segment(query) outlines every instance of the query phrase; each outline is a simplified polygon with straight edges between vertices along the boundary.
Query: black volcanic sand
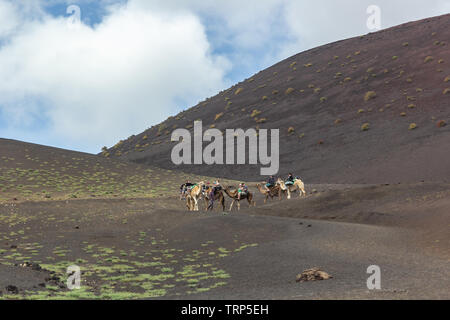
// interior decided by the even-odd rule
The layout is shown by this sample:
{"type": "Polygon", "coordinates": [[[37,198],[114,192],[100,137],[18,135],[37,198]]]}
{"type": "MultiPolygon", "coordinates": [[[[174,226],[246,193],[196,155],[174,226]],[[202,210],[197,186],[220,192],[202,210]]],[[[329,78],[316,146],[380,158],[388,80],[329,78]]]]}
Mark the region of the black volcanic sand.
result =
{"type": "Polygon", "coordinates": [[[191,128],[195,120],[202,120],[204,131],[212,126],[223,132],[227,129],[249,128],[280,129],[280,175],[293,172],[309,183],[379,183],[449,182],[450,173],[448,141],[450,137],[450,121],[450,14],[409,23],[366,35],[329,44],[300,53],[274,65],[154,127],[120,142],[102,155],[181,171],[253,181],[261,178],[259,166],[222,165],[206,166],[184,165],[178,168],[169,160],[174,143],[170,142],[171,133],[177,128],[191,128]],[[370,126],[368,132],[361,129],[366,123],[370,126]],[[365,100],[366,94],[373,91],[376,95],[371,95],[365,100]]]}
{"type": "Polygon", "coordinates": [[[429,299],[448,299],[450,283],[449,220],[448,210],[450,187],[444,184],[417,184],[413,185],[344,186],[328,185],[307,186],[308,195],[305,199],[273,200],[264,205],[261,196],[257,194],[257,207],[250,209],[243,203],[240,210],[224,215],[220,212],[185,212],[183,202],[174,198],[152,199],[67,200],[61,201],[7,203],[0,205],[0,290],[4,299],[143,299],[153,298],[174,299],[381,299],[387,298],[400,299],[422,298],[429,299]],[[333,276],[330,280],[299,283],[294,282],[298,273],[313,267],[319,267],[333,276]],[[79,265],[82,272],[82,289],[73,291],[65,289],[67,266],[79,265]],[[371,265],[381,266],[381,291],[369,291],[366,286],[367,268],[371,265]],[[35,265],[22,265],[27,262],[35,265]]]}

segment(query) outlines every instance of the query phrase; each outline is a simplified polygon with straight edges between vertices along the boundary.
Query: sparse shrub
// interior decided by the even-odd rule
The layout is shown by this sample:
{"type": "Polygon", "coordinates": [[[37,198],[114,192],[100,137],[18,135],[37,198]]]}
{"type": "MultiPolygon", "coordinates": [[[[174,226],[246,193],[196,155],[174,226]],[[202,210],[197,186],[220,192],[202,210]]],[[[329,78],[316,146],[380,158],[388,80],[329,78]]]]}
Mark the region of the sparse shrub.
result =
{"type": "Polygon", "coordinates": [[[327,97],[321,97],[320,100],[321,104],[322,103],[327,101],[327,97]]]}
{"type": "Polygon", "coordinates": [[[417,99],[413,96],[407,96],[407,101],[414,101],[417,99]]]}
{"type": "Polygon", "coordinates": [[[367,73],[372,73],[374,70],[374,68],[372,67],[368,69],[367,68],[367,73]]]}
{"type": "Polygon", "coordinates": [[[335,120],[334,123],[336,125],[340,124],[341,122],[342,124],[342,119],[339,118],[335,120]]]}
{"type": "Polygon", "coordinates": [[[243,88],[239,88],[235,91],[235,95],[236,95],[240,94],[243,90],[243,88]]]}
{"type": "Polygon", "coordinates": [[[440,128],[444,127],[448,124],[443,120],[441,120],[437,122],[437,127],[440,128]]]}
{"type": "Polygon", "coordinates": [[[405,80],[409,83],[412,83],[413,82],[412,78],[407,78],[407,80],[405,80]]]}
{"type": "Polygon", "coordinates": [[[392,60],[398,60],[398,56],[394,56],[393,55],[392,60]]]}
{"type": "Polygon", "coordinates": [[[356,55],[360,55],[361,51],[357,51],[353,54],[356,55]]]}
{"type": "Polygon", "coordinates": [[[364,123],[361,127],[361,131],[368,131],[370,128],[370,124],[368,123],[364,123]]]}
{"type": "Polygon", "coordinates": [[[319,145],[323,145],[324,144],[324,140],[319,140],[318,143],[319,145]]]}
{"type": "Polygon", "coordinates": [[[312,63],[308,63],[303,66],[307,68],[314,66],[313,65],[312,63]]]}
{"type": "Polygon", "coordinates": [[[399,116],[406,117],[407,114],[404,112],[403,112],[399,114],[401,115],[399,116]]]}
{"type": "Polygon", "coordinates": [[[337,72],[335,76],[337,79],[337,77],[341,77],[342,75],[342,73],[341,72],[337,72]]]}
{"type": "Polygon", "coordinates": [[[268,97],[267,96],[263,96],[262,99],[264,101],[268,100],[268,97]]]}
{"type": "Polygon", "coordinates": [[[210,127],[212,129],[216,127],[215,124],[211,124],[210,127]]]}
{"type": "Polygon", "coordinates": [[[408,108],[413,109],[416,107],[415,104],[410,104],[409,103],[408,108]]]}
{"type": "Polygon", "coordinates": [[[375,98],[377,95],[375,91],[370,91],[366,93],[364,97],[364,99],[366,102],[370,100],[375,98]]]}
{"type": "Polygon", "coordinates": [[[433,61],[435,59],[431,56],[427,56],[424,60],[425,64],[426,63],[433,61]]]}
{"type": "Polygon", "coordinates": [[[315,87],[315,85],[313,84],[309,84],[308,87],[309,88],[311,89],[315,87]]]}
{"type": "Polygon", "coordinates": [[[295,133],[295,128],[293,127],[289,127],[288,130],[288,134],[291,135],[295,133]]]}
{"type": "Polygon", "coordinates": [[[219,120],[224,114],[223,112],[222,112],[218,114],[217,113],[215,117],[215,121],[219,120]]]}
{"type": "Polygon", "coordinates": [[[416,123],[411,123],[409,126],[409,130],[413,130],[417,128],[418,127],[416,123]]]}
{"type": "Polygon", "coordinates": [[[321,90],[321,88],[319,87],[314,89],[314,93],[319,93],[321,90]]]}
{"type": "Polygon", "coordinates": [[[409,46],[409,43],[407,42],[403,43],[402,45],[405,47],[409,46]]]}
{"type": "Polygon", "coordinates": [[[280,92],[277,90],[276,90],[272,91],[273,96],[274,95],[276,95],[280,92]]]}
{"type": "Polygon", "coordinates": [[[349,82],[353,79],[350,77],[346,77],[344,80],[344,82],[349,82]]]}
{"type": "Polygon", "coordinates": [[[444,61],[445,60],[441,59],[439,60],[438,61],[439,65],[440,64],[444,63],[444,61]]]}
{"type": "Polygon", "coordinates": [[[148,138],[147,134],[146,136],[145,134],[143,138],[141,139],[145,140],[149,139],[148,138]]]}
{"type": "Polygon", "coordinates": [[[287,95],[295,91],[295,89],[293,88],[288,88],[285,93],[287,95]]]}
{"type": "Polygon", "coordinates": [[[358,114],[361,114],[365,112],[365,110],[363,109],[359,109],[358,112],[358,114]]]}
{"type": "Polygon", "coordinates": [[[294,63],[293,61],[290,65],[290,68],[294,68],[297,64],[296,60],[294,63]]]}
{"type": "Polygon", "coordinates": [[[258,118],[255,119],[257,123],[264,123],[268,120],[266,118],[256,119],[258,118]]]}
{"type": "Polygon", "coordinates": [[[423,89],[419,88],[416,88],[416,92],[419,93],[423,92],[423,89]]]}
{"type": "Polygon", "coordinates": [[[109,150],[108,149],[105,145],[104,147],[101,148],[103,149],[101,149],[103,153],[105,153],[109,150]]]}
{"type": "Polygon", "coordinates": [[[443,94],[445,95],[450,93],[450,88],[446,88],[445,90],[444,88],[443,94]]]}
{"type": "Polygon", "coordinates": [[[450,80],[450,75],[448,76],[444,79],[444,82],[449,82],[450,80]]]}
{"type": "Polygon", "coordinates": [[[251,117],[253,118],[259,115],[260,113],[261,115],[261,111],[260,111],[256,109],[252,111],[251,117]]]}

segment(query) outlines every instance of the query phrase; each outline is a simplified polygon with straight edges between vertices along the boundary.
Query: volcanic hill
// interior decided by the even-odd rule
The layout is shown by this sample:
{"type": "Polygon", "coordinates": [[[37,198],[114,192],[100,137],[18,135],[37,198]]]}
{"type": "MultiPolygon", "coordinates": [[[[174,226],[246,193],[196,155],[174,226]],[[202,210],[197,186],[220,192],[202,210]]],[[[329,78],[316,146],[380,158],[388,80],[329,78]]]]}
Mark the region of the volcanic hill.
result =
{"type": "Polygon", "coordinates": [[[134,135],[102,153],[105,157],[122,159],[163,168],[237,179],[260,180],[260,166],[190,165],[175,166],[170,160],[171,150],[176,143],[170,142],[172,131],[177,128],[191,129],[195,120],[203,120],[203,129],[214,128],[222,130],[234,128],[280,129],[280,176],[291,171],[309,183],[386,183],[432,181],[443,182],[450,180],[449,156],[450,126],[446,125],[450,120],[450,14],[409,23],[377,32],[325,45],[293,56],[255,75],[142,133],[134,135]]]}

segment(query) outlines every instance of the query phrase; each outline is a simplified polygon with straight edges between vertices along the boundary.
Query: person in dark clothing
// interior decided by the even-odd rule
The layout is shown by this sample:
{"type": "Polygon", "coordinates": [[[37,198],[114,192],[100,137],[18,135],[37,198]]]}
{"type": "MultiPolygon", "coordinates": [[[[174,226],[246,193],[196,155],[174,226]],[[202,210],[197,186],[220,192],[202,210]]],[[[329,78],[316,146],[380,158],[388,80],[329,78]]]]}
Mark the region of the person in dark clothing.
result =
{"type": "Polygon", "coordinates": [[[288,185],[293,185],[295,181],[295,179],[293,175],[291,174],[293,173],[289,173],[289,174],[285,182],[287,186],[288,185]]]}
{"type": "Polygon", "coordinates": [[[183,198],[185,195],[188,189],[193,187],[196,184],[191,183],[188,179],[185,183],[180,186],[180,199],[184,199],[183,198]]]}
{"type": "Polygon", "coordinates": [[[274,176],[270,176],[267,181],[266,185],[266,189],[269,191],[270,191],[270,188],[274,187],[276,182],[275,183],[275,178],[274,176]]]}
{"type": "Polygon", "coordinates": [[[213,189],[214,194],[215,194],[223,189],[222,188],[222,187],[219,180],[218,180],[216,181],[215,181],[213,189]]]}

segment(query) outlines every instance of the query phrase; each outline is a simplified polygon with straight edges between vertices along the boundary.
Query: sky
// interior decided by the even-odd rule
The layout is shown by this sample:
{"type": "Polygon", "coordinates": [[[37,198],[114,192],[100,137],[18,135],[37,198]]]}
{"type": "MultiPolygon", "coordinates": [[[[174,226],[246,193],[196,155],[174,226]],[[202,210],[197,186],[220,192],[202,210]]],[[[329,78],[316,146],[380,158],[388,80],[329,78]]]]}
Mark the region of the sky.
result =
{"type": "Polygon", "coordinates": [[[290,56],[320,45],[375,31],[368,28],[367,21],[374,13],[366,11],[370,5],[376,5],[380,10],[380,29],[424,18],[450,13],[450,0],[339,0],[238,0],[73,0],[0,0],[0,138],[13,139],[97,154],[103,146],[112,146],[120,140],[139,133],[217,93],[290,56]]]}

